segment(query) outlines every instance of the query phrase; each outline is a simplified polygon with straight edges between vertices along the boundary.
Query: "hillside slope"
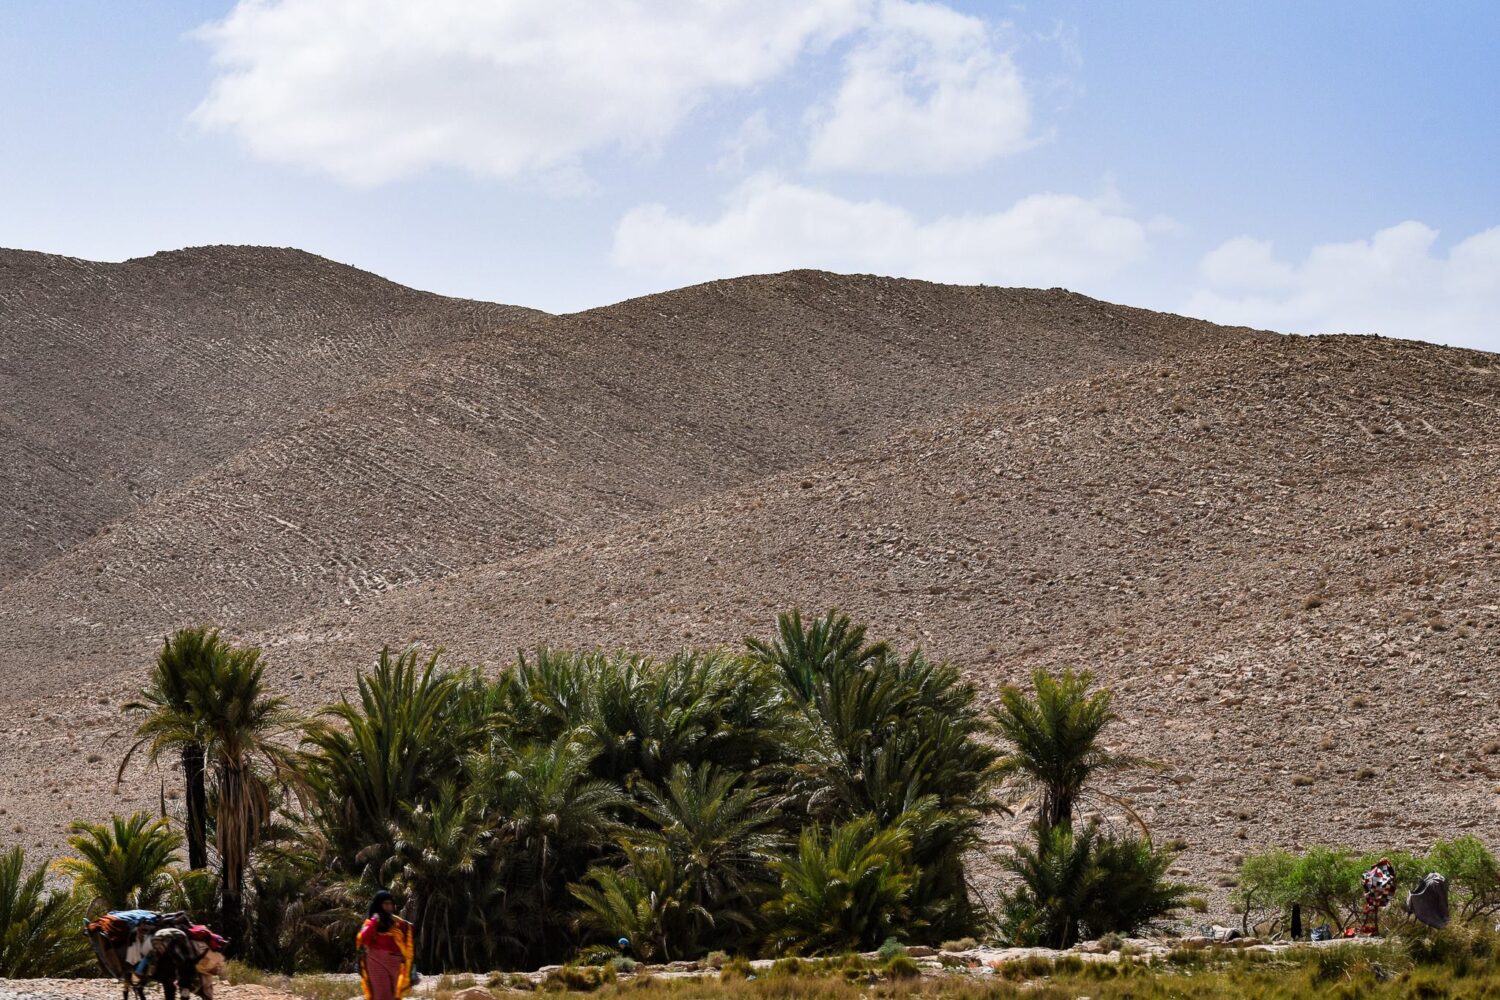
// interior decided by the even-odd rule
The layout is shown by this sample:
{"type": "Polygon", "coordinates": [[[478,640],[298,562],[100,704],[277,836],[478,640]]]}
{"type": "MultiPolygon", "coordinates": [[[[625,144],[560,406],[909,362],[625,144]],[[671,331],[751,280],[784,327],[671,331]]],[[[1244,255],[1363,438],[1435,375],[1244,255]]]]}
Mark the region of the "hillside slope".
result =
{"type": "Polygon", "coordinates": [[[13,530],[0,531],[0,579],[29,572],[263,436],[305,420],[336,399],[406,366],[436,347],[504,324],[535,311],[449,299],[404,288],[376,276],[299,251],[252,247],[201,247],[112,264],[0,249],[0,520],[13,530]]]}
{"type": "Polygon", "coordinates": [[[10,530],[0,533],[0,709],[0,796],[11,841],[54,850],[69,820],[157,804],[160,776],[134,771],[117,793],[110,766],[125,744],[117,704],[139,682],[163,633],[188,622],[214,622],[267,647],[273,681],[305,707],[341,694],[383,643],[445,645],[451,656],[497,667],[533,643],[671,650],[764,632],[781,608],[842,606],[888,636],[953,660],[988,691],[1037,667],[1088,666],[1118,692],[1126,743],[1168,765],[1126,787],[1159,834],[1190,844],[1183,871],[1211,886],[1253,845],[1322,842],[1415,845],[1465,830],[1500,837],[1500,677],[1500,357],[1375,338],[1286,338],[1105,304],[1066,292],[990,289],[800,271],[710,283],[565,317],[439,298],[295,252],[214,247],[112,265],[0,252],[0,512],[10,530]]]}
{"type": "Polygon", "coordinates": [[[624,646],[660,652],[767,631],[778,608],[840,606],[873,623],[874,631],[953,659],[985,688],[1023,679],[1034,667],[1086,666],[1117,691],[1130,747],[1169,765],[1164,772],[1126,780],[1132,798],[1161,835],[1188,841],[1187,870],[1208,885],[1252,845],[1320,842],[1421,845],[1466,831],[1500,838],[1500,476],[1500,357],[1377,338],[1328,337],[1257,342],[1080,380],[894,435],[886,441],[605,533],[386,595],[352,614],[324,613],[267,636],[277,660],[331,680],[388,639],[444,644],[454,658],[501,665],[530,643],[624,646]]]}
{"type": "Polygon", "coordinates": [[[0,623],[10,640],[0,656],[0,677],[50,664],[22,688],[26,694],[73,691],[80,678],[143,660],[165,632],[184,622],[211,621],[238,631],[266,631],[325,607],[360,606],[368,595],[544,548],[563,538],[657,512],[878,439],[910,423],[1111,367],[1266,336],[1097,302],[1071,293],[949,287],[920,282],[797,272],[711,283],[571,316],[534,318],[437,348],[407,369],[345,396],[292,427],[270,433],[4,589],[0,623]]]}

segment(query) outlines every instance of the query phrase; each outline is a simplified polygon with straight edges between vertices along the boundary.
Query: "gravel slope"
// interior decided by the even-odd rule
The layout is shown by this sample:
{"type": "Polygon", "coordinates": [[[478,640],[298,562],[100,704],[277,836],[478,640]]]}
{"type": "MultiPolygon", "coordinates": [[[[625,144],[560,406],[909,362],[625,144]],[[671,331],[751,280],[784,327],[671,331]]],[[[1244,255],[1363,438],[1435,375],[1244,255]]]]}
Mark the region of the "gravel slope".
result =
{"type": "MultiPolygon", "coordinates": [[[[1091,666],[1117,691],[1128,725],[1121,740],[1169,765],[1122,786],[1161,836],[1186,842],[1183,873],[1211,887],[1253,846],[1323,841],[1417,847],[1465,831],[1500,838],[1500,478],[1500,369],[1494,356],[1374,338],[1282,338],[1118,307],[1071,295],[796,272],[713,283],[563,318],[496,312],[472,303],[412,361],[348,375],[302,397],[314,411],[239,437],[220,454],[153,424],[182,453],[182,482],[88,516],[115,518],[85,541],[53,499],[52,544],[73,540],[0,589],[0,700],[16,722],[0,736],[0,838],[50,851],[71,819],[156,803],[159,777],[138,775],[117,796],[110,765],[123,747],[117,706],[166,630],[192,620],[221,622],[267,646],[275,680],[306,706],[340,694],[381,643],[425,642],[497,668],[533,642],[667,650],[765,631],[779,608],[843,606],[889,636],[954,660],[987,690],[1040,666],[1091,666]]],[[[386,289],[350,297],[375,314],[398,310],[418,293],[386,289]]],[[[11,343],[36,387],[69,371],[11,343]]],[[[95,430],[51,433],[57,454],[109,464],[69,444],[95,430]]],[[[0,442],[43,440],[8,408],[0,442]]],[[[23,295],[35,313],[100,323],[23,295]]],[[[276,278],[242,295],[277,298],[276,278]]]]}

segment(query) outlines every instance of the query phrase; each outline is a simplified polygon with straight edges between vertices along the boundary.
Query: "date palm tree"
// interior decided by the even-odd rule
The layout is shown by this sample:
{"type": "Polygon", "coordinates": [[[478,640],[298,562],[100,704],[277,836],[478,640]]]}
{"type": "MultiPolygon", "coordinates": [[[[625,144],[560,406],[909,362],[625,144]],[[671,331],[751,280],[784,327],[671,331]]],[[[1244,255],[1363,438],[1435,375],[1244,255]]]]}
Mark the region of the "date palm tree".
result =
{"type": "Polygon", "coordinates": [[[231,649],[216,629],[198,627],[181,629],[165,639],[147,684],[139,698],[125,704],[122,711],[142,717],[135,732],[136,740],[124,756],[117,774],[118,783],[136,753],[144,749],[153,766],[166,754],[179,754],[185,779],[186,829],[189,869],[198,870],[207,868],[207,789],[204,739],[200,731],[201,720],[190,705],[190,691],[195,678],[212,669],[212,665],[231,649]]]}
{"type": "Polygon", "coordinates": [[[677,895],[688,918],[682,945],[696,951],[716,930],[743,933],[757,927],[758,907],[771,888],[770,863],[777,858],[783,841],[773,828],[778,816],[763,788],[742,782],[740,774],[705,764],[693,769],[679,764],[663,787],[644,789],[644,802],[636,808],[651,825],[638,839],[640,844],[659,850],[669,860],[678,880],[677,895]]]}
{"type": "Polygon", "coordinates": [[[680,894],[681,884],[678,871],[665,851],[657,847],[625,846],[625,867],[621,869],[600,865],[590,869],[583,882],[569,885],[570,891],[582,908],[576,921],[579,928],[613,942],[622,937],[629,942],[631,951],[646,962],[661,958],[671,961],[677,944],[677,954],[691,954],[692,944],[676,933],[677,926],[686,918],[709,916],[685,904],[680,894]]]}
{"type": "Polygon", "coordinates": [[[1090,673],[1068,670],[1056,676],[1039,669],[1033,675],[1033,695],[1011,684],[1002,690],[1000,705],[991,713],[995,730],[1010,746],[995,765],[995,774],[1002,779],[1016,779],[1035,788],[1041,797],[1036,824],[1043,833],[1059,826],[1071,827],[1075,805],[1084,794],[1095,794],[1130,812],[1124,801],[1090,787],[1097,777],[1105,773],[1139,767],[1157,766],[1143,758],[1110,750],[1100,739],[1105,727],[1119,718],[1113,709],[1109,690],[1090,691],[1094,680],[1090,673]]]}
{"type": "MultiPolygon", "coordinates": [[[[413,648],[394,655],[384,648],[373,671],[357,678],[357,699],[329,706],[306,729],[305,778],[312,789],[321,824],[339,858],[347,865],[364,856],[385,853],[391,833],[408,805],[431,799],[442,780],[455,774],[461,757],[484,731],[472,710],[481,697],[470,674],[440,669],[438,653],[423,657],[413,648]]],[[[377,880],[375,871],[348,873],[377,880]]]]}
{"type": "Polygon", "coordinates": [[[184,873],[176,866],[176,856],[183,838],[169,827],[166,817],[154,819],[140,811],[126,818],[118,815],[103,823],[73,822],[69,842],[76,856],[60,858],[52,863],[52,870],[73,880],[75,890],[88,902],[90,912],[123,909],[157,909],[174,894],[180,896],[185,877],[210,877],[206,872],[184,873]]]}
{"type": "Polygon", "coordinates": [[[796,852],[773,866],[782,879],[779,893],[765,907],[772,930],[772,945],[778,950],[809,955],[873,948],[888,937],[911,931],[908,901],[917,874],[909,859],[909,839],[901,828],[880,829],[873,817],[862,817],[824,832],[812,825],[803,829],[796,852]]]}
{"type": "Polygon", "coordinates": [[[83,974],[94,965],[93,953],[81,930],[84,907],[75,894],[45,890],[45,872],[40,868],[27,875],[24,853],[20,847],[0,853],[0,979],[70,977],[83,974]]]}
{"type": "Polygon", "coordinates": [[[226,936],[236,939],[244,937],[244,885],[251,854],[273,809],[269,776],[291,774],[294,761],[285,741],[298,722],[285,698],[267,693],[259,648],[236,648],[213,660],[208,669],[193,677],[189,686],[189,704],[196,717],[214,779],[216,803],[214,818],[215,844],[220,863],[221,906],[226,936]]]}
{"type": "Polygon", "coordinates": [[[499,740],[487,753],[473,758],[474,794],[484,804],[495,851],[505,859],[509,889],[509,914],[527,961],[565,957],[571,921],[569,885],[579,880],[610,848],[629,800],[615,783],[593,777],[590,767],[596,748],[565,734],[550,742],[512,746],[499,740]]]}
{"type": "Polygon", "coordinates": [[[486,947],[494,937],[483,924],[495,883],[492,859],[487,853],[488,832],[479,827],[476,801],[461,797],[453,783],[441,784],[433,801],[415,805],[397,826],[383,881],[406,901],[405,911],[422,930],[418,943],[420,964],[441,968],[479,968],[492,957],[486,947]]]}
{"type": "Polygon", "coordinates": [[[243,892],[246,869],[261,826],[270,816],[270,793],[265,776],[269,771],[288,772],[289,754],[280,741],[295,722],[284,698],[267,693],[258,648],[234,648],[213,629],[182,629],[167,640],[150,679],[140,698],[124,706],[127,712],[143,715],[136,731],[137,740],[121,763],[120,776],[135,753],[143,749],[153,761],[172,750],[181,751],[188,780],[190,865],[207,860],[196,844],[205,841],[210,809],[219,865],[221,907],[224,927],[238,948],[244,933],[243,892]],[[212,798],[209,794],[207,777],[212,777],[212,798]]]}

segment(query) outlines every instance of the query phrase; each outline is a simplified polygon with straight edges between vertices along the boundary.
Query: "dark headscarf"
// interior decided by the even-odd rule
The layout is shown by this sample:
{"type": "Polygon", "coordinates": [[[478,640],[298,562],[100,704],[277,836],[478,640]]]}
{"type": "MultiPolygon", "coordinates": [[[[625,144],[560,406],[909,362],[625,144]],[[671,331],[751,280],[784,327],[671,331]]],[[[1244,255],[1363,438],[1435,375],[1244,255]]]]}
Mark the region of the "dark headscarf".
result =
{"type": "Polygon", "coordinates": [[[379,929],[383,932],[389,930],[393,919],[392,914],[386,912],[383,907],[384,902],[395,900],[390,890],[381,889],[374,896],[370,905],[369,916],[377,918],[379,929]]]}

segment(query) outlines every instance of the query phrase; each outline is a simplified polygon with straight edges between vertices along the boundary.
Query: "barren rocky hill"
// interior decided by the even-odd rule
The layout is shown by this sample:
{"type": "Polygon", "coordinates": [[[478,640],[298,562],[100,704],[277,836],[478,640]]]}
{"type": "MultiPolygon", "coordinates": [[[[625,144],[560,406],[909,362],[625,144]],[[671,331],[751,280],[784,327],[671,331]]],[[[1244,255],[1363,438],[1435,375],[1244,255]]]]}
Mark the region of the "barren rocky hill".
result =
{"type": "Polygon", "coordinates": [[[975,288],[805,272],[722,281],[560,318],[425,296],[310,257],[220,248],[183,259],[259,261],[262,279],[237,278],[234,315],[283,323],[277,364],[260,373],[247,349],[241,379],[298,382],[286,412],[247,405],[229,440],[213,433],[218,391],[160,403],[167,375],[187,337],[148,349],[129,346],[150,323],[116,324],[116,315],[195,314],[212,282],[133,286],[135,299],[88,312],[51,286],[88,287],[95,265],[25,256],[29,285],[0,273],[3,378],[30,394],[0,408],[5,455],[44,455],[56,474],[0,479],[0,507],[30,517],[45,543],[7,550],[11,580],[0,592],[0,702],[18,723],[0,737],[0,794],[13,840],[53,847],[67,819],[157,800],[156,778],[140,775],[118,799],[90,751],[112,760],[120,749],[118,702],[167,630],[187,622],[214,621],[267,645],[273,674],[305,704],[338,695],[383,642],[445,644],[455,657],[496,665],[534,642],[672,649],[765,631],[779,608],[842,606],[908,645],[922,643],[991,688],[1036,666],[1089,665],[1119,691],[1134,746],[1171,764],[1129,793],[1164,835],[1189,842],[1188,871],[1209,884],[1248,845],[1304,839],[1396,843],[1464,829],[1500,833],[1500,696],[1496,525],[1500,374],[1495,356],[1371,338],[1282,338],[1100,303],[1071,293],[975,288]],[[349,347],[299,364],[295,336],[334,313],[349,347]],[[151,372],[152,393],[94,367],[74,385],[74,366],[121,354],[151,372]],[[98,481],[89,518],[73,522],[61,497],[98,481]],[[50,395],[113,400],[101,416],[50,402],[50,395]],[[156,438],[168,457],[146,490],[137,485],[156,438]],[[96,328],[121,344],[90,347],[96,328]],[[131,425],[132,405],[156,423],[131,425]]]}
{"type": "Polygon", "coordinates": [[[1422,846],[1465,831],[1500,837],[1500,357],[1377,338],[1328,337],[1254,342],[1074,381],[894,435],[886,441],[631,525],[387,595],[357,615],[320,614],[276,638],[278,659],[300,664],[348,662],[375,634],[446,645],[455,658],[501,665],[523,644],[623,645],[660,651],[766,631],[781,606],[840,606],[873,623],[875,630],[960,662],[985,688],[1023,679],[1034,667],[1088,666],[1118,692],[1133,748],[1169,765],[1130,786],[1130,797],[1160,834],[1188,842],[1187,871],[1210,886],[1251,846],[1332,843],[1422,846]]]}
{"type": "Polygon", "coordinates": [[[465,302],[413,291],[367,273],[295,250],[247,247],[204,247],[112,264],[0,249],[0,514],[8,529],[0,533],[0,571],[7,579],[34,569],[270,432],[296,425],[346,393],[400,369],[437,347],[532,314],[532,310],[465,302]]]}
{"type": "Polygon", "coordinates": [[[1254,334],[1096,302],[1070,293],[944,287],[927,283],[797,272],[703,285],[567,317],[540,317],[459,335],[290,426],[274,428],[196,476],[175,485],[6,588],[0,623],[10,638],[0,671],[25,672],[32,663],[52,665],[25,687],[27,694],[74,690],[79,678],[141,659],[175,623],[204,621],[270,632],[321,607],[361,606],[367,595],[536,550],[565,537],[662,510],[873,440],[916,421],[1118,365],[1242,340],[1254,334]]]}

